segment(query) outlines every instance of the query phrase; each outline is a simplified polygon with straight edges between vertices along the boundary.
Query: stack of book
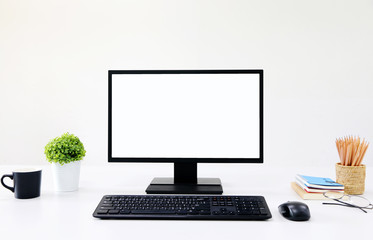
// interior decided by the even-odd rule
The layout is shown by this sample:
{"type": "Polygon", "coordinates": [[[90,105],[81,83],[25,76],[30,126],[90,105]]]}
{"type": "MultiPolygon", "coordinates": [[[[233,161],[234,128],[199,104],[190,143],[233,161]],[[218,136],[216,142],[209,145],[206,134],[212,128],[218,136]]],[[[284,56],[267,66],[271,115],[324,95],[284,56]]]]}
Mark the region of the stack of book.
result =
{"type": "Polygon", "coordinates": [[[343,192],[344,190],[344,186],[336,182],[329,178],[317,177],[307,176],[298,174],[296,177],[295,182],[290,183],[292,187],[298,194],[298,195],[304,199],[326,199],[323,195],[324,192],[333,191],[343,192]]]}

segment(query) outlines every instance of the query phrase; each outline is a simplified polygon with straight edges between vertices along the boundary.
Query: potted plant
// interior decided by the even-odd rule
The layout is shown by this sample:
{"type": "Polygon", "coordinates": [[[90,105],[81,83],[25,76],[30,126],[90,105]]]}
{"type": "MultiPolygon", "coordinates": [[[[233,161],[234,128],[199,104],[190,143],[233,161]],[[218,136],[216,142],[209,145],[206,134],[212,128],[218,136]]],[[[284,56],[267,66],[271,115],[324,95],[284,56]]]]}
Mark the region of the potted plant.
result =
{"type": "Polygon", "coordinates": [[[80,164],[81,161],[85,155],[86,152],[82,143],[79,138],[72,134],[66,133],[61,136],[53,139],[45,146],[45,154],[48,161],[52,163],[52,169],[53,175],[56,191],[76,191],[79,186],[80,164]]]}

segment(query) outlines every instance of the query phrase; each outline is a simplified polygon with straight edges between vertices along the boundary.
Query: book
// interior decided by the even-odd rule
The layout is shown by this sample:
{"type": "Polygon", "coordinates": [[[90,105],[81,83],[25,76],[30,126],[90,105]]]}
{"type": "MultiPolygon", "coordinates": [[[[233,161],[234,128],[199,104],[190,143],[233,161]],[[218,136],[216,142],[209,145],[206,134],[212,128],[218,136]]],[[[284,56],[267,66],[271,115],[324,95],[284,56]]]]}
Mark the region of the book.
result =
{"type": "Polygon", "coordinates": [[[297,179],[295,180],[296,184],[297,184],[304,190],[309,193],[322,193],[326,192],[331,191],[343,192],[343,189],[339,190],[338,188],[338,190],[334,189],[327,189],[317,188],[309,187],[304,184],[297,179]]]}
{"type": "Polygon", "coordinates": [[[307,200],[332,200],[328,198],[327,198],[321,193],[309,193],[304,190],[295,182],[291,182],[291,186],[292,188],[302,199],[307,200]]]}
{"type": "Polygon", "coordinates": [[[331,179],[330,178],[316,177],[309,176],[297,174],[296,177],[296,179],[309,188],[323,189],[328,190],[344,190],[344,186],[341,184],[337,183],[331,179]]]}

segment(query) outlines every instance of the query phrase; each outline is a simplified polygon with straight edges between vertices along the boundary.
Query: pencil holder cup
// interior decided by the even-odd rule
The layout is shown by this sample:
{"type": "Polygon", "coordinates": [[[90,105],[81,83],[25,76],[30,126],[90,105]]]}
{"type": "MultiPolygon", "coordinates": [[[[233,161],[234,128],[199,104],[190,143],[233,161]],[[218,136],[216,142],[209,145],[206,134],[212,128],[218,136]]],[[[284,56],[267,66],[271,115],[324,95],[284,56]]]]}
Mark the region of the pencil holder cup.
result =
{"type": "Polygon", "coordinates": [[[344,185],[344,192],[348,194],[355,195],[359,195],[364,193],[365,187],[366,166],[365,165],[355,166],[346,166],[339,164],[341,163],[336,163],[336,182],[341,184],[344,185]]]}

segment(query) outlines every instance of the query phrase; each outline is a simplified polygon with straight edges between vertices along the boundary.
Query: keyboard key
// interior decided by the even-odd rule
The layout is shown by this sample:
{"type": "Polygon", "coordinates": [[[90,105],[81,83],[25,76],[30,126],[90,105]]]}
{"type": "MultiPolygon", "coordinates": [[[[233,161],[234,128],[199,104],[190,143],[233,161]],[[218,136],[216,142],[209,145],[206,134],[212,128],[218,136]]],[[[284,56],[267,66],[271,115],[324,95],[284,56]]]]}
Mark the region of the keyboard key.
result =
{"type": "Polygon", "coordinates": [[[101,209],[99,210],[112,210],[115,208],[113,207],[109,207],[103,206],[99,208],[101,209]]]}
{"type": "Polygon", "coordinates": [[[186,215],[188,212],[185,210],[179,210],[181,211],[177,211],[176,214],[181,215],[186,215]]]}
{"type": "Polygon", "coordinates": [[[97,214],[107,214],[108,210],[99,210],[98,209],[97,214]]]}
{"type": "Polygon", "coordinates": [[[130,210],[124,209],[125,210],[120,210],[120,214],[129,214],[132,212],[130,210]]]}
{"type": "Polygon", "coordinates": [[[108,213],[111,214],[118,214],[119,212],[119,210],[109,210],[108,213]]]}
{"type": "Polygon", "coordinates": [[[198,215],[198,211],[194,210],[189,210],[188,213],[190,215],[198,215]]]}
{"type": "Polygon", "coordinates": [[[177,213],[175,211],[161,210],[133,210],[132,209],[131,214],[173,214],[177,213]]]}
{"type": "Polygon", "coordinates": [[[212,213],[210,211],[202,210],[198,212],[200,215],[209,215],[212,213]]]}

